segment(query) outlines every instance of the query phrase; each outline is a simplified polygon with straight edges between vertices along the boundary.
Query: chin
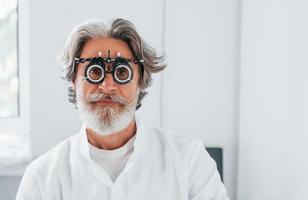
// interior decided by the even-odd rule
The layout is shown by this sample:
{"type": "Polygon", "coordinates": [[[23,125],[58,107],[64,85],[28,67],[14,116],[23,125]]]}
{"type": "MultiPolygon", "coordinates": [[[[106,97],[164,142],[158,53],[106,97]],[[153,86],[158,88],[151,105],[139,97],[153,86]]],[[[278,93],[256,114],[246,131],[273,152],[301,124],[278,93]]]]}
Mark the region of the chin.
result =
{"type": "Polygon", "coordinates": [[[114,108],[109,106],[105,107],[98,107],[94,109],[87,109],[87,108],[83,106],[79,106],[79,113],[81,120],[83,120],[88,128],[92,129],[97,135],[104,136],[119,132],[125,129],[131,122],[134,118],[134,112],[131,111],[131,109],[125,109],[121,112],[114,108]]]}

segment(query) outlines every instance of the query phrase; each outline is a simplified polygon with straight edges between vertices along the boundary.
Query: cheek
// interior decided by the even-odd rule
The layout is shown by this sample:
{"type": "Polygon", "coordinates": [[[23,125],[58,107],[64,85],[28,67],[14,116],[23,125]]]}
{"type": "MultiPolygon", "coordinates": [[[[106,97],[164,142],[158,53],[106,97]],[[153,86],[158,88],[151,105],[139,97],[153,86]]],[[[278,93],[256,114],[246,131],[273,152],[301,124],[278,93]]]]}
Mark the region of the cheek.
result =
{"type": "Polygon", "coordinates": [[[121,95],[126,99],[129,101],[131,101],[135,100],[136,96],[138,95],[139,89],[138,84],[133,81],[132,82],[127,85],[128,86],[123,87],[120,91],[121,91],[121,95]]]}
{"type": "Polygon", "coordinates": [[[83,93],[83,94],[87,96],[87,95],[92,94],[97,92],[97,87],[96,85],[92,85],[83,80],[83,81],[81,85],[83,93]]]}
{"type": "Polygon", "coordinates": [[[77,92],[80,92],[78,93],[84,96],[92,92],[93,90],[94,92],[93,86],[92,86],[85,81],[83,76],[79,75],[78,76],[76,79],[76,84],[77,92]]]}

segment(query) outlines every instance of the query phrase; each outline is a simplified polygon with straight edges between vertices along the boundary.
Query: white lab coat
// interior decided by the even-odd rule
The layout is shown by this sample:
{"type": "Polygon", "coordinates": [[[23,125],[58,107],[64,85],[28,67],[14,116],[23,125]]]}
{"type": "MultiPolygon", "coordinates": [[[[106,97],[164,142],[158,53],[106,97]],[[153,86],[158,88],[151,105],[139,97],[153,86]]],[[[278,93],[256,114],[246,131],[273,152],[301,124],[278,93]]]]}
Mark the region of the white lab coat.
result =
{"type": "Polygon", "coordinates": [[[89,153],[89,147],[84,124],[78,134],[70,137],[45,154],[33,161],[27,168],[24,175],[15,200],[112,200],[224,200],[228,199],[224,185],[222,183],[214,161],[206,151],[201,141],[193,137],[177,135],[168,131],[156,128],[151,128],[137,122],[137,129],[136,138],[134,144],[134,150],[129,158],[125,167],[114,183],[104,170],[91,160],[89,153]]]}

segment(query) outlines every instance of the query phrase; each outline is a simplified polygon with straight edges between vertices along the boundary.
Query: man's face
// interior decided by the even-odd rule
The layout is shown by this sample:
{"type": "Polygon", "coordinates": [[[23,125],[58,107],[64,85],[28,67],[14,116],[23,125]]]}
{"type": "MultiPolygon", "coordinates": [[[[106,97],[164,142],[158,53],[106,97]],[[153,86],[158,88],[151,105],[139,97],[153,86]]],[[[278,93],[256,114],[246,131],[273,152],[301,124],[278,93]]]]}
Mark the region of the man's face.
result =
{"type": "MultiPolygon", "coordinates": [[[[139,92],[138,79],[139,81],[139,70],[137,64],[130,63],[133,69],[134,73],[133,79],[129,83],[122,85],[114,81],[112,74],[106,72],[103,83],[97,84],[92,84],[85,80],[84,73],[85,67],[90,63],[88,62],[78,64],[77,69],[77,75],[74,83],[76,91],[76,96],[77,104],[80,116],[84,120],[88,127],[95,131],[98,135],[107,135],[116,132],[118,132],[126,128],[133,118],[135,110],[139,92]]],[[[133,60],[134,57],[128,45],[124,41],[108,38],[93,38],[86,43],[80,55],[81,58],[89,58],[98,57],[100,51],[102,57],[108,57],[108,51],[110,51],[110,58],[116,58],[119,53],[123,57],[133,60]]]]}

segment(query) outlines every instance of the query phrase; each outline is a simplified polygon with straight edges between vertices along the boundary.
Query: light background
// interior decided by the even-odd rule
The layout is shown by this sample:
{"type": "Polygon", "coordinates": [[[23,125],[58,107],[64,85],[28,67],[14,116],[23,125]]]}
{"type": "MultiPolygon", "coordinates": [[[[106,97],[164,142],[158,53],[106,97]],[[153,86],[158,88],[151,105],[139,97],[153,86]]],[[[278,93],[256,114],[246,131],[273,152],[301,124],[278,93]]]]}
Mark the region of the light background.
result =
{"type": "Polygon", "coordinates": [[[77,133],[81,125],[76,111],[68,101],[66,83],[60,79],[60,66],[55,57],[59,54],[70,31],[75,25],[92,18],[124,17],[134,22],[141,36],[161,52],[166,52],[169,65],[165,72],[154,77],[154,82],[138,115],[147,123],[173,130],[181,134],[195,135],[201,138],[206,146],[216,146],[224,148],[224,181],[231,199],[246,200],[274,199],[287,200],[293,199],[300,200],[308,199],[307,185],[308,175],[308,162],[307,158],[308,148],[308,108],[307,104],[308,96],[308,50],[308,23],[308,2],[303,0],[194,0],[190,1],[178,0],[85,1],[61,0],[47,1],[32,0],[23,2],[27,17],[28,21],[22,27],[28,31],[29,40],[21,47],[29,65],[29,94],[29,108],[30,124],[29,130],[32,151],[35,157],[42,154],[70,135],[77,133]]]}

